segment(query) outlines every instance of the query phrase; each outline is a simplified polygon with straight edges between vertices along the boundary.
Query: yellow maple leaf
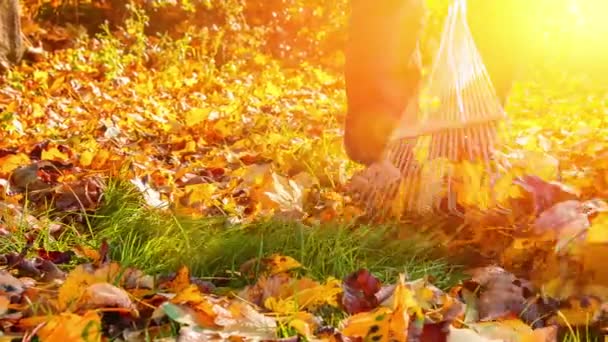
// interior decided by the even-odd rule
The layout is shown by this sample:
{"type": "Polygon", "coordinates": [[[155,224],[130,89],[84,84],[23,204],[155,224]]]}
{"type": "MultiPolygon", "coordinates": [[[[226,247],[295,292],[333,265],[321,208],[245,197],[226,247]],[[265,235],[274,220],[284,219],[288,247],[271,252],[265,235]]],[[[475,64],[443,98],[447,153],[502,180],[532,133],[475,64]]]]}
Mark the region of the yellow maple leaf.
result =
{"type": "Polygon", "coordinates": [[[116,263],[109,263],[96,270],[92,271],[84,265],[79,265],[70,272],[59,290],[58,297],[58,306],[61,311],[65,311],[73,308],[83,296],[90,285],[104,282],[113,283],[119,280],[119,276],[123,276],[126,274],[122,272],[122,267],[116,263]]]}
{"type": "Polygon", "coordinates": [[[69,159],[68,155],[62,152],[57,148],[55,147],[51,147],[53,148],[46,149],[42,151],[41,155],[41,159],[44,160],[49,160],[64,161],[68,159],[69,159]]]}
{"type": "Polygon", "coordinates": [[[291,271],[289,270],[297,269],[303,267],[298,261],[291,257],[278,254],[274,254],[269,257],[264,259],[263,262],[267,272],[271,275],[291,271]]]}
{"type": "Polygon", "coordinates": [[[199,184],[189,185],[185,187],[185,191],[189,194],[189,203],[192,204],[197,203],[201,203],[206,204],[211,200],[217,189],[217,186],[211,183],[203,183],[199,184]]]}
{"type": "Polygon", "coordinates": [[[61,311],[66,311],[82,297],[89,285],[102,281],[86,269],[84,265],[79,265],[69,273],[65,281],[59,289],[58,296],[58,306],[61,311]]]}
{"type": "Polygon", "coordinates": [[[4,157],[0,157],[0,175],[7,175],[19,167],[24,166],[30,164],[30,158],[26,155],[22,153],[18,153],[20,154],[8,155],[4,157]]]}
{"type": "Polygon", "coordinates": [[[337,307],[338,305],[338,297],[342,292],[341,281],[330,276],[324,284],[320,284],[313,287],[303,289],[295,293],[289,298],[297,302],[299,306],[299,309],[314,310],[315,308],[324,304],[328,304],[337,307]]]}
{"type": "Polygon", "coordinates": [[[79,159],[80,165],[85,167],[90,166],[94,159],[95,155],[95,153],[91,151],[87,150],[87,151],[82,152],[79,159]]]}
{"type": "Polygon", "coordinates": [[[282,314],[289,314],[297,312],[299,308],[298,303],[294,299],[290,297],[285,299],[281,299],[273,297],[268,297],[264,302],[264,307],[271,311],[275,313],[282,314]]]}
{"type": "Polygon", "coordinates": [[[185,122],[188,127],[193,127],[203,122],[208,118],[211,111],[211,109],[209,108],[194,108],[184,113],[184,118],[185,122]]]}
{"type": "Polygon", "coordinates": [[[608,213],[601,213],[593,219],[591,227],[588,230],[586,240],[587,243],[608,243],[608,213]]]}
{"type": "Polygon", "coordinates": [[[87,311],[84,315],[80,316],[72,313],[62,313],[58,315],[52,316],[50,320],[38,331],[37,336],[43,341],[47,342],[82,341],[90,342],[102,340],[102,336],[101,317],[94,311],[87,311]]]}

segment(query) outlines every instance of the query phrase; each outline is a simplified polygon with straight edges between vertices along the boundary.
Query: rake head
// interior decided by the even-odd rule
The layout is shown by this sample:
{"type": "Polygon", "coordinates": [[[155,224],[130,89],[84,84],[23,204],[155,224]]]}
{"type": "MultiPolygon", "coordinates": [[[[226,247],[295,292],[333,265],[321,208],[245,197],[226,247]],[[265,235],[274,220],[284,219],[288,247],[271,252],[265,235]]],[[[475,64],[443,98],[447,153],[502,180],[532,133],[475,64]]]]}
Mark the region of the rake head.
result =
{"type": "MultiPolygon", "coordinates": [[[[420,103],[406,108],[400,125],[394,132],[386,151],[382,169],[401,176],[386,183],[380,176],[365,189],[363,199],[368,209],[379,215],[400,215],[407,212],[421,214],[446,211],[452,214],[462,215],[459,198],[463,183],[469,181],[467,171],[481,166],[485,171],[482,181],[489,189],[498,176],[498,171],[493,162],[493,154],[499,142],[498,137],[500,126],[506,115],[474,42],[466,20],[466,0],[455,0],[450,8],[427,87],[423,88],[420,103]]],[[[491,194],[480,199],[485,207],[491,207],[493,202],[491,194]]]]}

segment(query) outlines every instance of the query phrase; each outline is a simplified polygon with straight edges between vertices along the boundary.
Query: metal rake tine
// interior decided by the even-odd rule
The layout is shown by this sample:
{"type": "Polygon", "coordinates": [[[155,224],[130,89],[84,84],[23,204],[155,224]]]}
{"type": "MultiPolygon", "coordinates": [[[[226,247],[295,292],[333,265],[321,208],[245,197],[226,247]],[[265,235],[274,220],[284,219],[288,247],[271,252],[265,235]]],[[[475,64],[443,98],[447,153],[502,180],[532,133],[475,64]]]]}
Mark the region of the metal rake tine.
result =
{"type": "MultiPolygon", "coordinates": [[[[439,111],[434,107],[417,112],[420,125],[429,124],[433,120],[444,122],[462,123],[460,128],[429,134],[430,144],[427,148],[427,164],[414,166],[409,152],[402,149],[394,149],[398,152],[392,156],[403,176],[397,200],[404,198],[406,208],[421,212],[425,211],[427,203],[436,209],[441,208],[443,198],[447,199],[447,208],[452,214],[461,215],[458,202],[458,176],[455,172],[457,164],[466,160],[483,163],[486,172],[481,181],[493,185],[496,180],[492,166],[492,155],[497,143],[496,134],[497,128],[494,123],[478,124],[479,121],[502,110],[482,59],[478,52],[462,11],[457,5],[451,5],[449,14],[444,24],[439,50],[434,61],[427,90],[440,100],[439,111]],[[473,120],[477,123],[473,126],[466,123],[473,120]],[[440,158],[435,164],[429,164],[440,158]]],[[[492,202],[497,203],[497,195],[493,193],[492,202]]]]}
{"type": "MultiPolygon", "coordinates": [[[[453,215],[458,217],[463,218],[465,217],[465,213],[459,210],[458,207],[457,194],[453,191],[449,190],[448,193],[448,212],[453,215]]],[[[449,183],[448,187],[452,187],[452,183],[449,183]]]]}
{"type": "Polygon", "coordinates": [[[417,207],[417,199],[421,196],[422,183],[422,179],[421,174],[422,168],[417,165],[412,167],[408,179],[408,185],[412,188],[407,197],[406,207],[409,212],[415,212],[417,207]]]}
{"type": "Polygon", "coordinates": [[[399,185],[401,184],[401,180],[397,180],[392,182],[388,184],[385,190],[385,195],[380,198],[378,205],[385,211],[384,214],[391,211],[392,206],[397,199],[396,197],[399,189],[399,185]]]}
{"type": "MultiPolygon", "coordinates": [[[[447,195],[448,211],[452,214],[459,217],[464,217],[464,213],[460,212],[457,207],[458,205],[457,195],[453,188],[454,184],[453,173],[453,168],[448,169],[447,191],[447,195]]],[[[452,156],[453,163],[457,163],[458,161],[457,155],[459,154],[459,150],[454,150],[452,156]]],[[[454,131],[454,142],[459,134],[464,135],[464,130],[459,129],[454,131]]]]}
{"type": "Polygon", "coordinates": [[[406,181],[405,177],[406,175],[404,172],[406,167],[410,162],[410,145],[414,143],[409,139],[401,140],[395,143],[396,148],[394,149],[396,152],[391,158],[391,160],[396,159],[395,165],[399,170],[401,177],[399,184],[399,186],[406,181]]]}
{"type": "MultiPolygon", "coordinates": [[[[455,160],[456,152],[454,141],[456,137],[456,130],[452,129],[447,132],[448,137],[447,150],[447,155],[446,157],[449,164],[455,160]]],[[[446,198],[448,203],[448,211],[452,205],[452,199],[451,194],[452,190],[451,185],[451,173],[448,171],[445,177],[446,194],[446,198]]]]}
{"type": "Polygon", "coordinates": [[[438,160],[440,164],[437,170],[431,170],[430,174],[432,178],[431,181],[434,187],[433,192],[429,194],[436,197],[431,199],[430,200],[435,211],[437,212],[441,211],[442,190],[445,184],[445,160],[449,161],[449,148],[451,137],[451,132],[449,129],[448,131],[439,133],[438,146],[438,158],[444,158],[444,160],[438,160]]]}
{"type": "Polygon", "coordinates": [[[411,170],[414,165],[414,154],[413,150],[415,147],[416,139],[408,139],[400,143],[399,150],[397,154],[398,160],[396,165],[400,171],[401,175],[401,180],[398,185],[397,190],[396,196],[405,195],[406,198],[400,198],[396,199],[404,202],[404,210],[408,210],[407,204],[409,194],[401,194],[400,191],[401,187],[407,188],[411,188],[411,186],[408,186],[410,182],[410,176],[411,170]]]}
{"type": "Polygon", "coordinates": [[[463,162],[465,160],[471,161],[475,160],[476,156],[476,152],[475,147],[477,136],[476,138],[476,133],[474,127],[469,126],[466,130],[467,134],[467,139],[465,149],[466,154],[466,158],[463,158],[463,162]]]}
{"type": "Polygon", "coordinates": [[[406,158],[402,166],[402,186],[404,190],[403,209],[409,212],[416,212],[417,210],[415,203],[420,194],[422,186],[420,175],[421,170],[416,158],[415,151],[416,147],[424,147],[424,141],[421,142],[421,138],[408,141],[406,158]]]}
{"type": "Polygon", "coordinates": [[[377,210],[377,199],[380,195],[381,189],[379,189],[376,181],[374,176],[368,168],[369,175],[364,175],[367,182],[366,186],[360,194],[360,201],[364,206],[365,211],[372,216],[372,220],[375,214],[374,214],[377,210]]]}
{"type": "Polygon", "coordinates": [[[496,122],[490,122],[486,124],[485,132],[487,136],[488,142],[486,146],[487,153],[490,157],[486,162],[486,166],[490,189],[490,191],[492,202],[492,206],[495,207],[498,205],[498,201],[496,197],[496,193],[494,190],[494,185],[496,181],[498,170],[493,167],[492,159],[491,157],[493,153],[494,147],[494,137],[497,129],[496,122]]]}
{"type": "Polygon", "coordinates": [[[365,189],[365,190],[361,195],[361,199],[360,199],[365,205],[367,210],[368,208],[369,210],[369,204],[373,202],[372,200],[376,195],[376,191],[378,190],[374,187],[369,188],[371,189],[365,189]]]}
{"type": "MultiPolygon", "coordinates": [[[[500,206],[496,197],[497,197],[494,186],[499,176],[499,171],[497,167],[493,167],[489,174],[490,180],[490,190],[494,206],[498,208],[500,206]]],[[[490,154],[493,154],[495,143],[495,135],[498,128],[497,126],[498,124],[497,122],[493,122],[488,125],[490,130],[492,131],[491,136],[492,134],[492,139],[488,146],[490,154]]],[[[492,159],[487,163],[491,166],[492,159]]]]}

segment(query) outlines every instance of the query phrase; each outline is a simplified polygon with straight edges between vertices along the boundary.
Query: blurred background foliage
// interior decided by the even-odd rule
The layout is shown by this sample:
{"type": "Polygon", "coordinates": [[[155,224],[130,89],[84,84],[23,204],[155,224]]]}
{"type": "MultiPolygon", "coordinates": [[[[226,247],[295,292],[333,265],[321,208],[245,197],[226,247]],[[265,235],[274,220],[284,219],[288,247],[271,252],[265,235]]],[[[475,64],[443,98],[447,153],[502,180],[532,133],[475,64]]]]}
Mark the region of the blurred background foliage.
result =
{"type": "MultiPolygon", "coordinates": [[[[145,32],[149,35],[167,35],[174,38],[184,37],[194,27],[206,30],[221,38],[221,46],[217,52],[216,60],[221,62],[229,59],[242,57],[241,53],[248,48],[254,48],[259,52],[270,54],[288,65],[296,66],[303,62],[319,64],[329,68],[340,68],[343,62],[342,48],[346,38],[345,26],[348,20],[349,0],[266,0],[262,1],[240,0],[22,0],[22,13],[30,27],[45,24],[74,27],[81,26],[90,34],[102,32],[105,22],[111,30],[121,27],[129,17],[142,12],[148,17],[145,32]]],[[[446,11],[448,0],[429,0],[428,33],[425,37],[424,47],[432,48],[436,45],[436,39],[442,24],[441,20],[446,11]]],[[[53,43],[45,35],[42,42],[49,49],[53,43]]],[[[30,34],[30,39],[36,41],[36,34],[30,34]]],[[[32,28],[25,33],[37,32],[32,28]]]]}
{"type": "MultiPolygon", "coordinates": [[[[214,57],[217,62],[221,63],[234,58],[241,58],[246,49],[254,49],[258,52],[270,54],[287,65],[298,66],[304,61],[330,68],[340,68],[343,62],[342,49],[346,36],[345,26],[348,20],[349,0],[339,0],[171,0],[21,0],[23,15],[30,27],[44,23],[63,26],[83,26],[90,35],[102,31],[106,22],[110,30],[123,26],[126,19],[138,13],[144,13],[147,18],[145,32],[151,36],[162,34],[175,38],[182,37],[196,28],[209,31],[210,36],[221,40],[214,57]]],[[[553,63],[587,67],[599,59],[598,54],[608,57],[608,48],[604,48],[602,42],[608,31],[603,15],[608,9],[608,2],[596,0],[545,0],[542,5],[543,18],[535,19],[545,35],[536,38],[538,45],[547,55],[542,64],[546,66],[548,58],[553,63]]],[[[424,60],[428,65],[438,41],[449,0],[425,0],[428,9],[427,28],[422,44],[424,60]]],[[[30,39],[36,41],[35,29],[29,29],[30,39]]],[[[46,37],[42,43],[47,45],[54,44],[46,37]]],[[[469,6],[473,7],[476,0],[471,0],[469,6]]]]}

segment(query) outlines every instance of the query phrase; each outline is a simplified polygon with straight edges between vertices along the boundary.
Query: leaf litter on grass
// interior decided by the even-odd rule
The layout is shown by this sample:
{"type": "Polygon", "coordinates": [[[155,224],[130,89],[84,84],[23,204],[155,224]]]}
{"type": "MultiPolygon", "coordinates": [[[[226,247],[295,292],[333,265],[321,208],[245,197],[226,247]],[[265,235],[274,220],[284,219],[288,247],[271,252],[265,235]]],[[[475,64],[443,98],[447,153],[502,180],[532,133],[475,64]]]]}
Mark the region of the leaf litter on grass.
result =
{"type": "MultiPolygon", "coordinates": [[[[190,274],[184,266],[172,277],[161,280],[152,278],[135,269],[125,269],[113,261],[98,265],[82,264],[59,279],[43,282],[40,277],[20,277],[17,271],[10,268],[1,275],[2,312],[0,321],[7,336],[34,334],[45,341],[61,337],[73,340],[100,341],[110,337],[128,340],[146,335],[160,337],[173,331],[184,339],[227,340],[280,340],[282,330],[286,327],[303,338],[322,341],[362,341],[368,339],[382,341],[460,341],[464,338],[482,341],[554,341],[557,328],[548,324],[555,317],[557,307],[551,307],[537,297],[537,292],[511,274],[497,267],[479,269],[460,287],[445,293],[424,279],[409,281],[402,275],[392,283],[383,283],[367,270],[361,269],[340,280],[331,277],[319,283],[300,272],[301,264],[281,254],[258,260],[264,266],[251,285],[220,295],[190,274]],[[330,325],[331,317],[326,316],[328,306],[334,308],[334,313],[344,312],[337,325],[330,325]]],[[[571,312],[572,319],[580,313],[571,312]]]]}
{"type": "MultiPolygon", "coordinates": [[[[506,171],[496,185],[499,203],[511,213],[484,212],[489,192],[479,165],[468,165],[458,186],[458,204],[465,209],[465,219],[447,221],[420,219],[406,223],[438,238],[450,254],[471,256],[465,264],[500,265],[475,269],[470,279],[444,293],[431,285],[431,279],[391,279],[384,285],[368,269],[355,270],[343,279],[301,277],[307,271],[291,256],[271,254],[244,264],[239,275],[249,285],[227,290],[191,275],[188,267],[179,268],[173,278],[158,280],[133,267],[109,261],[109,252],[119,255],[127,249],[121,237],[111,236],[98,251],[85,243],[96,235],[88,220],[103,204],[109,178],[132,183],[149,207],[195,218],[223,215],[232,223],[249,224],[269,217],[314,227],[322,223],[364,221],[367,215],[350,192],[360,178],[349,179],[355,170],[342,151],[340,122],[343,118],[343,81],[338,72],[313,58],[293,69],[256,45],[255,29],[228,33],[238,47],[220,63],[211,62],[219,56],[199,56],[214,50],[211,30],[183,30],[184,39],[164,39],[145,34],[143,22],[131,18],[124,27],[90,38],[50,23],[36,23],[26,16],[26,33],[49,46],[68,45],[15,68],[1,76],[0,97],[0,226],[1,272],[0,321],[4,334],[51,340],[68,337],[96,340],[119,336],[134,339],[179,333],[186,339],[241,337],[268,339],[297,335],[334,341],[392,339],[510,341],[555,340],[553,324],[562,330],[590,326],[604,332],[604,311],[608,296],[608,278],[603,267],[608,251],[604,197],[608,194],[606,152],[605,89],[590,81],[565,83],[559,75],[542,74],[542,90],[535,84],[517,88],[509,101],[512,124],[504,151],[497,154],[506,171]],[[321,317],[333,309],[340,318],[321,317]],[[328,328],[325,320],[340,323],[328,328]]],[[[43,5],[27,1],[24,16],[43,5]]],[[[399,237],[413,239],[405,229],[399,237]]]]}

